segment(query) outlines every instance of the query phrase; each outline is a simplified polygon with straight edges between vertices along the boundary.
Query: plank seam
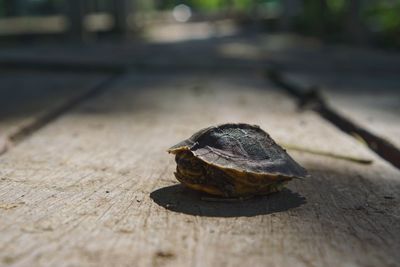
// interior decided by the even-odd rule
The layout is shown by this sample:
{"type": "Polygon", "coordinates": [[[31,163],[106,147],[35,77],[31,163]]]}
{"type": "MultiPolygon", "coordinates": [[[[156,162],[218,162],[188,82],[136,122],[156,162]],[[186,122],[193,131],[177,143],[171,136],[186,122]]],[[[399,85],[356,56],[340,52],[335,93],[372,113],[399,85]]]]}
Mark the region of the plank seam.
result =
{"type": "Polygon", "coordinates": [[[7,148],[3,150],[3,154],[10,150],[10,147],[17,145],[35,133],[42,128],[55,120],[61,116],[74,108],[84,102],[103,93],[106,89],[110,88],[110,85],[120,78],[126,72],[120,72],[117,74],[115,74],[93,86],[92,88],[80,95],[65,102],[59,106],[54,108],[47,112],[39,116],[31,122],[23,126],[16,131],[5,138],[7,143],[7,148]]]}
{"type": "Polygon", "coordinates": [[[400,169],[400,150],[393,144],[389,141],[371,132],[339,113],[329,105],[319,91],[317,86],[313,86],[309,88],[303,88],[302,86],[289,81],[276,69],[267,69],[266,73],[266,77],[281,89],[296,99],[300,108],[312,110],[320,116],[331,123],[343,132],[366,144],[368,148],[374,152],[383,159],[399,169],[400,169]]]}

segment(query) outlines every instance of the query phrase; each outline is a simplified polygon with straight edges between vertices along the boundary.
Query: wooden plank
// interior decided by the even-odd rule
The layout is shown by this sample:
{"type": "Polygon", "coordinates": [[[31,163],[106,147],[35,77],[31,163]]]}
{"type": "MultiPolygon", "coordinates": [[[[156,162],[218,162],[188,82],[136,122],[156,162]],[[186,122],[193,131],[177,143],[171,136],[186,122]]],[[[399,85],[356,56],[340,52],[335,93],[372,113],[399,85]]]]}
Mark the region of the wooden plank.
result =
{"type": "Polygon", "coordinates": [[[0,36],[4,36],[28,34],[57,34],[61,33],[66,30],[67,24],[64,17],[55,15],[49,15],[44,17],[32,16],[2,17],[0,20],[0,36]]]}
{"type": "Polygon", "coordinates": [[[394,75],[371,75],[350,73],[338,75],[333,69],[331,72],[317,75],[310,73],[291,73],[291,79],[295,82],[306,86],[315,85],[320,86],[322,91],[329,103],[340,113],[357,123],[362,127],[373,133],[375,133],[391,142],[398,147],[400,147],[400,128],[399,124],[400,108],[400,95],[398,91],[400,84],[398,77],[394,75]]]}
{"type": "MultiPolygon", "coordinates": [[[[104,75],[63,73],[41,72],[15,72],[3,71],[0,75],[0,83],[1,81],[0,92],[1,96],[0,101],[0,134],[4,139],[11,138],[24,128],[36,122],[45,114],[85,93],[104,80],[109,75],[104,75]]],[[[3,145],[7,142],[3,140],[3,145]]]]}
{"type": "Polygon", "coordinates": [[[89,70],[97,68],[114,68],[132,67],[141,70],[146,67],[153,70],[161,68],[163,71],[197,69],[208,71],[225,69],[230,70],[258,70],[265,66],[265,57],[260,55],[254,40],[247,40],[242,37],[226,37],[224,31],[233,34],[236,29],[232,21],[222,21],[218,22],[208,23],[170,24],[151,27],[149,41],[138,41],[125,43],[113,42],[90,44],[80,46],[68,44],[62,45],[37,45],[29,46],[29,50],[25,45],[5,48],[0,51],[0,67],[7,68],[11,67],[16,68],[32,67],[35,63],[41,67],[46,64],[51,65],[75,65],[81,68],[87,66],[89,70]]]}
{"type": "Polygon", "coordinates": [[[85,29],[83,21],[85,13],[85,8],[86,4],[82,1],[76,0],[72,0],[67,2],[66,9],[65,8],[66,14],[65,14],[68,19],[68,33],[70,38],[75,41],[84,41],[87,36],[86,29],[85,29]]]}
{"type": "Polygon", "coordinates": [[[240,203],[203,202],[198,196],[177,186],[173,174],[175,167],[173,157],[166,154],[166,149],[200,128],[221,122],[240,121],[259,124],[281,142],[373,157],[369,152],[349,137],[343,134],[311,113],[297,113],[294,103],[257,77],[210,75],[201,76],[153,75],[129,76],[109,91],[61,118],[0,158],[0,260],[4,265],[67,266],[73,265],[104,266],[369,266],[396,266],[400,259],[399,201],[400,181],[398,171],[377,159],[370,165],[361,165],[339,160],[293,152],[293,156],[309,170],[312,177],[303,181],[293,181],[285,192],[240,203]]]}
{"type": "Polygon", "coordinates": [[[117,1],[113,1],[111,10],[114,20],[114,31],[119,34],[124,38],[126,38],[128,33],[129,33],[129,27],[128,20],[129,16],[132,11],[132,7],[135,3],[133,1],[121,0],[115,0],[117,1]]]}

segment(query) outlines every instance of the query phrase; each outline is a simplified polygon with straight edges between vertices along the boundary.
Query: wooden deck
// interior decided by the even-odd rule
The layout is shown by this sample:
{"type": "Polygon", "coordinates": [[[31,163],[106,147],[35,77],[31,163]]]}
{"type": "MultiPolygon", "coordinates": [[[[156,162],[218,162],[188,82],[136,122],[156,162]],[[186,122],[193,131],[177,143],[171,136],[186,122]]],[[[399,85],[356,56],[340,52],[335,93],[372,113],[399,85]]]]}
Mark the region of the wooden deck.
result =
{"type": "MultiPolygon", "coordinates": [[[[346,116],[398,145],[400,93],[391,90],[392,95],[382,93],[382,101],[364,101],[368,96],[347,98],[339,95],[342,91],[355,85],[342,79],[339,84],[311,68],[300,68],[291,49],[267,56],[268,49],[253,40],[229,38],[221,40],[204,41],[142,47],[143,53],[128,47],[119,49],[114,58],[103,54],[110,46],[86,53],[75,48],[65,51],[70,56],[64,58],[54,51],[46,56],[47,63],[90,64],[108,64],[119,68],[124,65],[124,74],[117,76],[106,71],[74,72],[54,69],[28,70],[17,67],[0,75],[1,86],[0,131],[6,149],[0,159],[0,266],[400,266],[400,172],[361,143],[311,111],[299,111],[294,99],[264,78],[263,68],[270,60],[283,66],[291,60],[293,64],[287,68],[298,83],[312,82],[322,85],[330,102],[346,116]],[[201,196],[179,186],[173,175],[175,164],[173,157],[166,153],[167,148],[201,128],[223,122],[242,122],[258,124],[279,143],[288,148],[288,152],[310,172],[311,178],[292,181],[283,192],[240,202],[210,202],[202,200],[201,196]],[[348,158],[372,162],[368,164],[357,163],[348,158]],[[222,46],[229,55],[218,52],[222,46]],[[152,49],[159,52],[152,56],[152,49]]],[[[0,61],[41,60],[28,52],[22,56],[15,50],[0,52],[0,61]]],[[[387,84],[382,76],[366,78],[378,84],[387,84]]],[[[398,66],[386,61],[387,55],[380,57],[391,70],[398,66]]],[[[397,77],[386,88],[398,86],[400,82],[397,77]]],[[[348,74],[359,72],[362,67],[357,65],[348,74]]]]}

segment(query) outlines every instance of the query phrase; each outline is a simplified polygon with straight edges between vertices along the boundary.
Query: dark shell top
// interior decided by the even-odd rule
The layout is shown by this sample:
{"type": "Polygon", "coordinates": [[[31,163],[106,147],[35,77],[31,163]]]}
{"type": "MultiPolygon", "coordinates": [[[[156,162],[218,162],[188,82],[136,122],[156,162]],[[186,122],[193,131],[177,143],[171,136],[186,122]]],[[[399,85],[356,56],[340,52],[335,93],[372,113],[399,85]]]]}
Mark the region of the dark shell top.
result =
{"type": "Polygon", "coordinates": [[[211,127],[200,130],[188,139],[181,142],[169,149],[169,152],[176,153],[182,150],[190,150],[193,155],[207,163],[221,168],[225,168],[240,171],[261,174],[269,174],[300,178],[308,176],[306,170],[297,163],[264,131],[259,126],[246,124],[236,124],[231,123],[211,127]]]}

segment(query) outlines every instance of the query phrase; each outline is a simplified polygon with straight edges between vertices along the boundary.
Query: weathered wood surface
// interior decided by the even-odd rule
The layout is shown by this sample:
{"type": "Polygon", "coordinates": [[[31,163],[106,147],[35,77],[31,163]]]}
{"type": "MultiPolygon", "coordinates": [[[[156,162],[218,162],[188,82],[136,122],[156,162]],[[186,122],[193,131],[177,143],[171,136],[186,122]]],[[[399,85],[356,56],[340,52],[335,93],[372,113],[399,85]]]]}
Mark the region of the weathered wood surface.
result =
{"type": "MultiPolygon", "coordinates": [[[[247,34],[240,34],[240,30],[236,27],[232,21],[219,21],[212,23],[158,24],[149,26],[145,35],[148,41],[139,41],[122,43],[112,42],[89,43],[84,45],[80,45],[68,43],[51,45],[22,45],[4,48],[0,52],[0,67],[32,68],[35,63],[39,66],[47,65],[72,66],[83,68],[86,66],[88,70],[120,68],[126,66],[137,67],[140,71],[143,67],[147,67],[154,71],[160,68],[164,71],[195,69],[205,71],[227,69],[260,71],[273,61],[289,66],[307,63],[307,69],[318,61],[309,59],[308,55],[314,46],[307,43],[306,47],[308,50],[292,51],[292,48],[300,46],[305,40],[289,35],[267,35],[251,36],[247,34]]],[[[321,56],[320,50],[316,53],[310,53],[315,57],[321,56]]]]}
{"type": "Polygon", "coordinates": [[[112,42],[89,43],[84,45],[67,43],[51,45],[29,44],[2,48],[0,52],[0,66],[7,66],[7,62],[27,63],[31,64],[36,62],[80,65],[104,65],[110,67],[114,66],[119,67],[128,65],[140,67],[149,66],[153,68],[160,67],[165,70],[195,68],[206,70],[223,68],[230,69],[240,69],[261,70],[273,62],[285,70],[316,74],[327,73],[334,71],[336,75],[349,74],[363,74],[372,76],[379,74],[396,76],[400,67],[400,56],[396,53],[356,47],[350,47],[335,45],[326,45],[315,39],[289,34],[259,34],[255,35],[243,34],[229,22],[220,21],[213,23],[190,23],[173,25],[167,24],[151,26],[148,33],[150,37],[147,42],[138,40],[124,43],[112,42]]]}
{"type": "Polygon", "coordinates": [[[400,173],[376,157],[351,138],[311,113],[298,113],[292,101],[256,76],[209,76],[129,75],[104,94],[82,105],[41,130],[0,158],[0,263],[5,266],[306,266],[397,266],[400,261],[400,208],[398,198],[400,191],[400,173]],[[200,197],[177,186],[173,174],[175,166],[174,159],[165,152],[167,148],[204,126],[227,121],[256,123],[269,132],[278,142],[335,151],[349,155],[374,158],[373,165],[362,165],[335,159],[295,152],[291,154],[308,169],[312,177],[291,182],[287,190],[281,193],[237,203],[203,202],[200,197]]]}
{"type": "Polygon", "coordinates": [[[45,114],[80,96],[105,80],[108,75],[86,74],[60,73],[44,72],[31,72],[25,71],[19,72],[1,71],[0,76],[0,139],[2,139],[3,147],[0,143],[0,152],[5,149],[7,139],[19,133],[23,128],[38,122],[45,114]]]}
{"type": "Polygon", "coordinates": [[[320,75],[316,75],[312,73],[305,74],[291,73],[290,77],[292,81],[303,86],[310,86],[314,85],[318,86],[328,102],[333,108],[365,129],[382,137],[391,142],[398,147],[400,147],[400,99],[398,89],[400,86],[400,81],[397,75],[368,75],[367,73],[361,74],[337,74],[333,69],[331,72],[320,75]]]}
{"type": "Polygon", "coordinates": [[[299,85],[308,86],[316,86],[321,90],[327,101],[336,111],[365,129],[386,139],[400,148],[400,133],[399,120],[400,100],[398,90],[400,83],[397,72],[400,68],[400,57],[398,53],[366,48],[323,44],[315,40],[292,35],[278,35],[260,42],[259,46],[263,52],[271,61],[275,62],[276,68],[280,70],[293,81],[299,85]]]}

